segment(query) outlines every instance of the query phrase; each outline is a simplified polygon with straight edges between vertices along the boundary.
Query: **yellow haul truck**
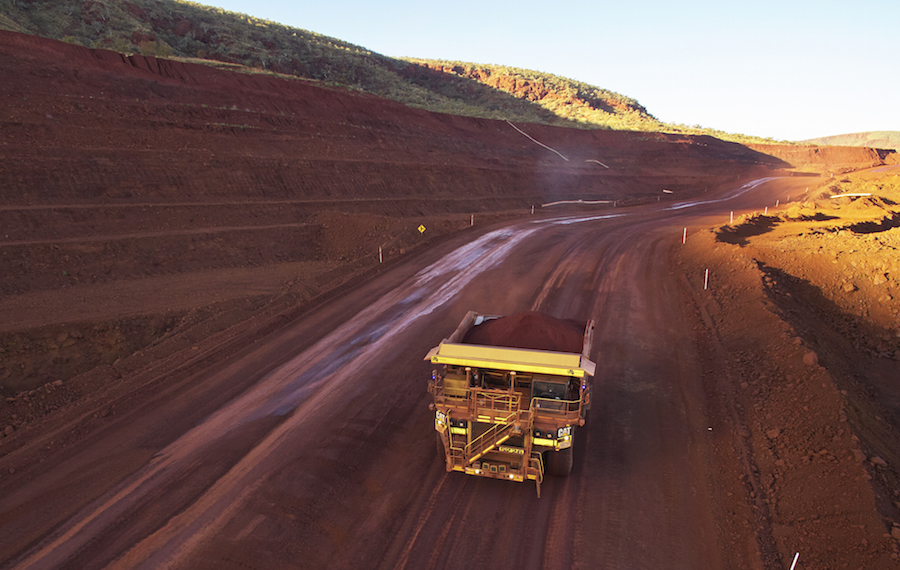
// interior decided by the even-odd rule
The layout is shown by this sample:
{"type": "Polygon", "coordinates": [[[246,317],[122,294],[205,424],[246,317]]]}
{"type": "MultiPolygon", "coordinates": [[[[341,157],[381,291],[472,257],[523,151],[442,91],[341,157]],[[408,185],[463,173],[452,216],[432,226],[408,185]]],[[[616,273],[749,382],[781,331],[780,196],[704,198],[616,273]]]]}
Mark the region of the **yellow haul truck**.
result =
{"type": "Polygon", "coordinates": [[[451,336],[429,351],[425,359],[438,366],[433,371],[427,390],[432,394],[439,453],[445,457],[447,471],[460,471],[471,475],[516,481],[535,480],[539,497],[544,474],[567,476],[572,469],[575,429],[584,425],[590,402],[591,379],[596,366],[589,358],[593,337],[594,322],[561,321],[539,313],[527,313],[532,319],[517,321],[517,332],[533,338],[521,343],[522,334],[495,335],[490,344],[477,344],[467,340],[482,327],[515,318],[479,314],[471,310],[451,336]],[[560,343],[558,333],[541,336],[539,328],[557,328],[575,326],[574,342],[560,343]],[[580,350],[574,345],[580,340],[580,350]]]}

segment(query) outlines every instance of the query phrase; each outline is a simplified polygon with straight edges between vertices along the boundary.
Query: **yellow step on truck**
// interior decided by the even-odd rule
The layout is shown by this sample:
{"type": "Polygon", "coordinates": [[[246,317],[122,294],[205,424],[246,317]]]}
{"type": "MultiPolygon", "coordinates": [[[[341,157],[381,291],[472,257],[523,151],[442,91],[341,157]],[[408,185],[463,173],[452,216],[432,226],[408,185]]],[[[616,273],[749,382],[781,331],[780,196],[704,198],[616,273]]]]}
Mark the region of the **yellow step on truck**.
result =
{"type": "Polygon", "coordinates": [[[451,336],[429,351],[424,359],[435,365],[428,389],[433,398],[430,408],[434,411],[438,451],[445,459],[447,471],[459,471],[470,475],[516,481],[535,480],[539,497],[544,475],[565,476],[572,470],[575,432],[584,425],[591,401],[591,382],[596,366],[589,358],[593,338],[594,323],[558,319],[541,313],[531,312],[510,316],[484,315],[470,310],[451,336]]]}

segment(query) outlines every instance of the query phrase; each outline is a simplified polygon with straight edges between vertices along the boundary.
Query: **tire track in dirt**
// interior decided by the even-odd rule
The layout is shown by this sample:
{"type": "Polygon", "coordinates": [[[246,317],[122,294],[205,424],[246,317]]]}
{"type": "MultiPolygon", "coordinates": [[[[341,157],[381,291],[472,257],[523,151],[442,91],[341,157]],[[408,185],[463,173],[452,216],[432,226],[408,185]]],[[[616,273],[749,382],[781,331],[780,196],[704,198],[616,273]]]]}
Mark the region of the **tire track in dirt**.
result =
{"type": "MultiPolygon", "coordinates": [[[[418,538],[431,515],[440,497],[443,486],[447,479],[448,473],[444,472],[439,481],[433,488],[425,505],[420,510],[420,515],[414,528],[400,554],[396,563],[392,563],[391,567],[403,570],[407,567],[411,550],[418,538]]],[[[443,545],[451,528],[450,522],[456,517],[456,512],[462,503],[458,501],[453,501],[455,508],[450,520],[445,526],[443,531],[434,544],[440,547],[434,549],[434,553],[427,566],[429,568],[435,567],[437,560],[437,556],[443,545]]],[[[457,495],[462,491],[459,488],[457,495]]]]}
{"type": "Polygon", "coordinates": [[[734,428],[731,433],[731,441],[733,448],[739,451],[747,492],[747,500],[752,505],[755,522],[753,533],[760,558],[757,567],[762,568],[775,563],[779,557],[771,524],[771,519],[766,498],[765,488],[760,479],[760,471],[754,460],[753,451],[748,439],[740,436],[741,431],[746,429],[735,406],[735,399],[732,388],[734,381],[730,373],[725,350],[713,320],[698,293],[683,274],[681,277],[683,285],[691,294],[697,311],[701,317],[705,327],[704,333],[712,350],[708,357],[713,365],[717,388],[721,392],[726,414],[731,424],[734,428]]]}
{"type": "Polygon", "coordinates": [[[256,388],[221,410],[159,454],[142,473],[56,532],[56,536],[22,561],[23,566],[61,563],[95,540],[94,535],[108,532],[109,526],[137,501],[158,494],[159,483],[168,479],[167,473],[178,474],[181,465],[190,465],[195,455],[243,422],[256,418],[290,413],[286,421],[281,423],[186,510],[173,517],[166,525],[151,536],[155,546],[137,546],[118,563],[126,566],[161,562],[169,556],[179,557],[187,544],[195,544],[199,537],[218,527],[213,524],[235,510],[255,487],[257,465],[283,443],[289,433],[300,428],[308,417],[303,412],[325,403],[337,387],[361,368],[369,356],[399,331],[398,320],[406,323],[428,314],[482,272],[503,260],[508,251],[535,230],[514,232],[504,229],[489,234],[458,250],[420,273],[406,287],[384,297],[308,351],[260,383],[256,388]],[[385,312],[394,315],[389,325],[379,321],[385,312]],[[184,531],[190,532],[187,537],[179,538],[184,531]]]}

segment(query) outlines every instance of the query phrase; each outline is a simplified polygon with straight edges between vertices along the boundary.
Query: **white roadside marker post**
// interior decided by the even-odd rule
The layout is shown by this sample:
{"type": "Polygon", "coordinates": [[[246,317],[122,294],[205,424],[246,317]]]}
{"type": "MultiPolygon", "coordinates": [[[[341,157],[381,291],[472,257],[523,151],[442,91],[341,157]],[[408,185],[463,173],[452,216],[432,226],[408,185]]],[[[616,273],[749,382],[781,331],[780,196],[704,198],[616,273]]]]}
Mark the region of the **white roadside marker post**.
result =
{"type": "Polygon", "coordinates": [[[686,242],[686,226],[684,229],[683,235],[683,239],[682,243],[685,244],[686,242]]]}
{"type": "Polygon", "coordinates": [[[709,269],[706,269],[705,274],[704,286],[704,290],[707,290],[708,288],[709,273],[709,269]]]}
{"type": "Polygon", "coordinates": [[[798,551],[795,555],[792,565],[790,570],[795,570],[795,568],[799,558],[799,553],[798,551]]]}

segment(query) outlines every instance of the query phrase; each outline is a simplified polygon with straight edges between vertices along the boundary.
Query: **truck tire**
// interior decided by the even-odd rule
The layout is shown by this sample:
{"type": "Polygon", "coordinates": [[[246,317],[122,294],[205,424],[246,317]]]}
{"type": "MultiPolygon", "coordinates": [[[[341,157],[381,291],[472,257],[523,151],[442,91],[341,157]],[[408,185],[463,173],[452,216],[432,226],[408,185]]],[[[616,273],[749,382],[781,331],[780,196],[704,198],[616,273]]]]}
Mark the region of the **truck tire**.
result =
{"type": "Polygon", "coordinates": [[[549,475],[559,477],[566,477],[570,474],[573,464],[573,448],[571,447],[558,451],[548,451],[544,453],[545,472],[549,475]]]}
{"type": "Polygon", "coordinates": [[[436,449],[438,458],[442,461],[446,461],[446,453],[443,442],[439,433],[436,433],[436,449]]]}

